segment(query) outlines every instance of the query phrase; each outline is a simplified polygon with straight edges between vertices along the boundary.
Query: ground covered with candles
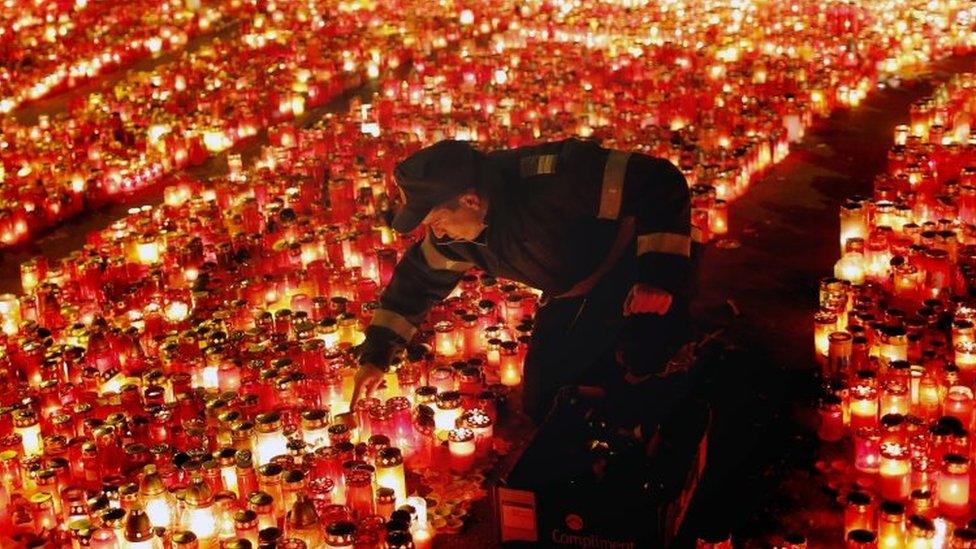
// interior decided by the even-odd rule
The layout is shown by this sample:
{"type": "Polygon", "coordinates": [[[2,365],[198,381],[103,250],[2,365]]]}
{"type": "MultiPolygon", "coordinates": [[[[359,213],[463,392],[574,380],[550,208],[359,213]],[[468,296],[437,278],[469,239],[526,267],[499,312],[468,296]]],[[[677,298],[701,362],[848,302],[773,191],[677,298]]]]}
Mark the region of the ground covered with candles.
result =
{"type": "MultiPolygon", "coordinates": [[[[583,547],[976,547],[972,429],[976,418],[976,165],[976,8],[962,1],[489,1],[37,0],[0,5],[0,305],[0,547],[233,548],[578,546],[583,547]],[[695,387],[650,434],[615,430],[598,399],[573,394],[541,425],[521,413],[522,371],[540,295],[535,289],[472,270],[429,317],[373,395],[350,407],[358,346],[398,260],[423,233],[397,234],[385,222],[397,196],[391,168],[410,153],[443,138],[470,140],[486,151],[575,136],[671,160],[691,188],[693,235],[701,243],[695,387]]],[[[671,395],[663,388],[645,398],[664,403],[671,395]]]]}

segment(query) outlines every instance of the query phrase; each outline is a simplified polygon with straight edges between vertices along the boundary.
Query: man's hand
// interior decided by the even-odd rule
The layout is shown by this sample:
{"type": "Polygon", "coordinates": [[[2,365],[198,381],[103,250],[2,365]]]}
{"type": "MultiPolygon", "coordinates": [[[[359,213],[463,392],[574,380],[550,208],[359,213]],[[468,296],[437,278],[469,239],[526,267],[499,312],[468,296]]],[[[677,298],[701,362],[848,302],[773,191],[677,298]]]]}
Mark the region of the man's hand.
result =
{"type": "Polygon", "coordinates": [[[354,376],[354,388],[350,404],[350,413],[354,408],[360,398],[369,398],[383,379],[384,373],[380,368],[372,364],[365,363],[360,365],[354,376]]]}
{"type": "Polygon", "coordinates": [[[633,285],[625,300],[623,313],[625,317],[634,314],[654,314],[663,315],[667,313],[670,308],[673,298],[670,293],[650,285],[641,283],[633,285]]]}

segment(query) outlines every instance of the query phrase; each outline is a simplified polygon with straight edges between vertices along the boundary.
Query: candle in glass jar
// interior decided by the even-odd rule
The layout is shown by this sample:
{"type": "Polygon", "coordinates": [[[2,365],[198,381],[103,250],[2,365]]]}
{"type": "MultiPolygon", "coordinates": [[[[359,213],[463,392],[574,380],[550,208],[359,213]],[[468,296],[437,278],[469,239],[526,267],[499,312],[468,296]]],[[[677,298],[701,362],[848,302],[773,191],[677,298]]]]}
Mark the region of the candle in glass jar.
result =
{"type": "Polygon", "coordinates": [[[36,456],[43,454],[43,448],[41,430],[37,415],[30,409],[22,409],[14,413],[14,431],[21,436],[21,442],[25,456],[36,456]]]}
{"type": "Polygon", "coordinates": [[[186,505],[180,523],[183,529],[193,532],[198,538],[206,543],[212,541],[217,535],[216,517],[213,510],[213,496],[209,485],[200,477],[195,477],[187,489],[185,499],[186,505]]]}
{"type": "Polygon", "coordinates": [[[444,366],[437,366],[430,369],[428,373],[428,385],[436,388],[438,392],[445,392],[457,390],[456,378],[454,372],[450,367],[444,366]]]}
{"type": "Polygon", "coordinates": [[[353,549],[356,532],[356,527],[354,523],[343,520],[331,523],[326,526],[325,547],[332,549],[353,549]]]}
{"type": "Polygon", "coordinates": [[[910,131],[910,127],[906,124],[900,124],[895,127],[894,134],[894,144],[897,145],[902,146],[906,145],[908,136],[910,131]]]}
{"type": "Polygon", "coordinates": [[[502,340],[498,338],[489,338],[486,342],[486,361],[488,366],[495,371],[499,371],[501,363],[501,346],[502,340]]]}
{"type": "Polygon", "coordinates": [[[258,466],[270,463],[273,457],[288,454],[287,446],[288,441],[282,431],[280,415],[276,412],[269,412],[256,416],[257,430],[255,445],[255,459],[258,466]]]}
{"type": "Polygon", "coordinates": [[[522,365],[518,351],[518,343],[514,341],[503,341],[500,345],[500,356],[499,373],[502,384],[508,386],[516,386],[520,384],[522,379],[522,365]]]}
{"type": "Polygon", "coordinates": [[[138,262],[144,265],[153,265],[159,262],[160,258],[160,253],[159,244],[153,236],[146,235],[139,240],[136,244],[136,258],[138,262]]]}
{"type": "Polygon", "coordinates": [[[13,294],[0,294],[0,328],[8,335],[14,335],[18,333],[21,322],[21,313],[20,302],[17,296],[13,294]]]}
{"type": "Polygon", "coordinates": [[[353,512],[357,517],[363,517],[375,513],[375,506],[373,484],[373,476],[370,470],[362,468],[347,470],[343,473],[345,484],[345,500],[346,504],[353,512]]]}
{"type": "Polygon", "coordinates": [[[884,383],[880,398],[880,416],[891,414],[905,415],[909,413],[910,405],[909,386],[900,379],[891,379],[884,383]]]}
{"type": "Polygon", "coordinates": [[[137,506],[129,510],[125,520],[124,535],[126,542],[126,549],[153,549],[157,546],[154,540],[156,538],[152,523],[144,510],[141,507],[137,506]]]}
{"type": "Polygon", "coordinates": [[[924,375],[919,379],[918,388],[918,398],[917,404],[914,408],[913,413],[925,419],[933,418],[938,414],[941,403],[941,388],[938,380],[929,375],[924,375]]]}
{"type": "Polygon", "coordinates": [[[873,427],[877,425],[879,407],[876,387],[869,385],[862,384],[854,386],[850,389],[849,394],[850,423],[852,430],[862,427],[873,427]]]}
{"type": "Polygon", "coordinates": [[[874,501],[870,493],[859,491],[852,491],[847,495],[844,516],[844,525],[845,535],[851,531],[860,529],[873,530],[876,525],[876,511],[874,501]]]}
{"type": "Polygon", "coordinates": [[[885,365],[897,361],[907,361],[908,348],[907,333],[904,327],[897,326],[884,327],[881,331],[880,344],[878,351],[879,357],[885,365]]]}
{"type": "Polygon", "coordinates": [[[952,274],[953,268],[951,264],[946,250],[939,248],[926,248],[924,254],[924,258],[926,266],[925,271],[925,277],[926,281],[925,288],[927,295],[932,298],[939,298],[945,291],[949,289],[952,282],[952,274]]]}
{"type": "Polygon", "coordinates": [[[250,509],[242,509],[235,512],[233,519],[235,533],[238,538],[244,539],[249,541],[256,547],[258,543],[259,525],[259,521],[257,513],[250,509]]]}
{"type": "Polygon", "coordinates": [[[442,357],[454,357],[457,353],[457,335],[454,328],[454,324],[449,321],[440,321],[435,326],[435,352],[442,357]]]}
{"type": "Polygon", "coordinates": [[[28,499],[32,507],[33,523],[37,531],[52,530],[58,526],[54,505],[54,500],[52,494],[47,492],[42,491],[32,494],[28,499]]]}
{"type": "Polygon", "coordinates": [[[840,440],[844,434],[844,421],[842,405],[842,400],[834,394],[830,394],[822,400],[820,407],[820,424],[818,430],[819,439],[829,442],[840,440]]]}
{"type": "Polygon", "coordinates": [[[248,493],[246,502],[249,508],[255,515],[257,519],[257,526],[259,531],[277,525],[277,520],[275,512],[275,501],[272,495],[256,489],[248,493]]]}
{"type": "Polygon", "coordinates": [[[476,451],[476,445],[473,430],[464,427],[453,429],[449,432],[448,438],[450,457],[450,465],[451,469],[457,472],[463,472],[469,470],[473,464],[476,451]]]}
{"type": "Polygon", "coordinates": [[[852,238],[858,238],[863,239],[867,238],[868,232],[868,227],[866,218],[862,204],[858,202],[848,201],[840,208],[840,247],[842,254],[846,249],[847,243],[852,238]]]}
{"type": "Polygon", "coordinates": [[[948,389],[945,396],[944,409],[944,414],[959,419],[965,429],[969,429],[972,423],[974,410],[974,396],[972,390],[968,387],[960,385],[954,385],[948,389]]]}
{"type": "Polygon", "coordinates": [[[880,435],[876,428],[868,427],[863,427],[856,430],[853,437],[855,450],[855,466],[858,471],[869,474],[877,474],[880,460],[880,435]]]}
{"type": "Polygon", "coordinates": [[[357,316],[350,314],[339,315],[339,326],[338,330],[339,336],[339,344],[340,348],[346,348],[361,344],[365,336],[358,326],[357,316]]]}
{"type": "Polygon", "coordinates": [[[893,286],[895,295],[905,300],[914,300],[919,293],[922,282],[922,272],[916,267],[909,263],[904,263],[894,269],[893,280],[893,286]]]}
{"type": "Polygon", "coordinates": [[[479,408],[474,408],[464,413],[462,417],[462,426],[471,429],[474,434],[478,453],[483,455],[490,449],[492,441],[493,431],[493,421],[489,415],[479,408]]]}
{"type": "Polygon", "coordinates": [[[328,412],[323,409],[314,409],[302,412],[301,416],[302,436],[309,450],[313,451],[318,448],[328,444],[328,412]]]}
{"type": "Polygon", "coordinates": [[[829,335],[837,330],[837,315],[833,312],[821,310],[814,315],[815,329],[815,352],[818,359],[823,359],[827,357],[829,348],[829,335]]]}
{"type": "Polygon", "coordinates": [[[395,497],[395,506],[398,507],[406,502],[406,486],[402,453],[399,448],[389,447],[381,450],[377,456],[376,461],[376,485],[392,489],[395,497]]]}
{"type": "Polygon", "coordinates": [[[970,483],[969,458],[958,454],[948,454],[943,457],[942,469],[938,479],[939,509],[943,514],[952,517],[962,517],[968,515],[969,509],[969,487],[970,483]]]}
{"type": "Polygon", "coordinates": [[[954,347],[962,343],[971,343],[976,342],[976,338],[974,338],[974,334],[976,334],[976,327],[972,321],[964,318],[953,321],[952,328],[952,343],[954,347]]]}
{"type": "Polygon", "coordinates": [[[826,369],[825,374],[828,376],[846,374],[850,363],[853,347],[853,338],[852,334],[846,331],[836,331],[829,334],[828,339],[828,345],[826,369]]]}
{"type": "Polygon", "coordinates": [[[21,282],[23,291],[26,295],[32,293],[43,277],[43,270],[42,263],[36,259],[32,259],[20,264],[21,282]]]}
{"type": "Polygon", "coordinates": [[[709,211],[709,229],[711,233],[717,236],[722,236],[728,233],[728,204],[725,200],[717,199],[709,211]]]}
{"type": "Polygon", "coordinates": [[[145,465],[143,478],[140,484],[140,493],[146,514],[154,527],[168,528],[172,526],[175,502],[171,500],[161,477],[153,464],[145,465]]]}
{"type": "Polygon", "coordinates": [[[217,379],[216,382],[217,388],[222,392],[236,392],[240,387],[240,369],[236,363],[225,359],[216,366],[216,372],[212,369],[207,372],[204,376],[215,375],[217,379]]]}
{"type": "Polygon", "coordinates": [[[907,498],[909,493],[909,472],[910,466],[908,449],[897,443],[885,443],[881,447],[879,470],[880,480],[880,491],[882,496],[889,500],[899,501],[907,498]]]}
{"type": "Polygon", "coordinates": [[[963,547],[967,548],[976,546],[976,525],[971,520],[968,527],[958,527],[952,532],[950,542],[950,547],[963,547]]]}
{"type": "MultiPolygon", "coordinates": [[[[294,547],[313,548],[319,546],[322,541],[322,536],[318,517],[312,501],[304,494],[299,494],[291,505],[286,517],[286,531],[290,539],[300,540],[305,543],[294,547]]],[[[289,545],[285,547],[293,547],[289,545]]]]}
{"type": "Polygon", "coordinates": [[[435,429],[448,431],[456,427],[458,419],[462,413],[461,404],[461,396],[459,392],[455,391],[450,391],[442,393],[436,395],[435,420],[435,429]]]}
{"type": "Polygon", "coordinates": [[[962,341],[954,346],[954,362],[959,369],[961,374],[965,379],[972,380],[976,375],[976,343],[969,341],[962,341]]]}
{"type": "Polygon", "coordinates": [[[316,327],[316,334],[319,339],[323,341],[324,347],[328,350],[333,350],[339,347],[339,339],[338,326],[335,319],[327,317],[319,321],[316,327]]]}
{"type": "Polygon", "coordinates": [[[91,535],[90,546],[91,549],[120,549],[117,537],[113,529],[105,527],[100,527],[91,535]]]}
{"type": "Polygon", "coordinates": [[[879,542],[878,549],[903,549],[905,546],[905,505],[899,502],[891,501],[881,502],[879,509],[878,534],[879,542]]]}
{"type": "Polygon", "coordinates": [[[466,356],[474,356],[480,351],[479,345],[481,341],[481,333],[478,314],[466,314],[461,317],[462,322],[461,345],[463,351],[466,356]]]}
{"type": "Polygon", "coordinates": [[[220,471],[220,478],[224,490],[231,492],[238,496],[241,496],[238,484],[236,450],[231,447],[220,448],[215,454],[220,471]]]}

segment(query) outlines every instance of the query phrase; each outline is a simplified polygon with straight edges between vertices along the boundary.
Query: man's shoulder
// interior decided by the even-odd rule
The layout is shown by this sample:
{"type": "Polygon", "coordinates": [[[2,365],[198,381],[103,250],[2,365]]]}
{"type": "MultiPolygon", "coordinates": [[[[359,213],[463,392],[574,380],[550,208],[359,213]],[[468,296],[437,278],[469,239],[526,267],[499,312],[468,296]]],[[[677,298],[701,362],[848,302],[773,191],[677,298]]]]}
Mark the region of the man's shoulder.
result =
{"type": "Polygon", "coordinates": [[[592,139],[582,139],[578,137],[570,137],[564,139],[530,144],[512,148],[495,150],[487,153],[490,158],[503,158],[539,154],[547,152],[560,152],[568,150],[581,150],[585,149],[602,150],[600,143],[596,140],[592,139]]]}

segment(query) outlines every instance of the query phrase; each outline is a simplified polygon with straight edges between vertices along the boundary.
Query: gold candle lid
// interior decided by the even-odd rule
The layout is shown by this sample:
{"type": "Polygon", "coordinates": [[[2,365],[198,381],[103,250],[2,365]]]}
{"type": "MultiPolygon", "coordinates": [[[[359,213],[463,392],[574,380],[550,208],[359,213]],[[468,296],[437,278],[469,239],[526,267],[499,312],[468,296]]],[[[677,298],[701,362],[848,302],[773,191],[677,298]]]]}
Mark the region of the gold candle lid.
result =
{"type": "Polygon", "coordinates": [[[192,480],[185,492],[185,501],[190,505],[196,507],[204,506],[212,503],[213,497],[212,491],[209,486],[202,477],[196,476],[192,480]]]}
{"type": "Polygon", "coordinates": [[[917,538],[924,538],[928,539],[933,538],[936,532],[934,524],[930,519],[919,515],[914,515],[908,518],[908,530],[910,535],[917,538]]]}
{"type": "Polygon", "coordinates": [[[191,531],[179,531],[172,534],[172,538],[171,538],[174,548],[187,549],[195,549],[198,545],[198,539],[195,533],[191,531]]]}
{"type": "Polygon", "coordinates": [[[943,465],[946,472],[950,474],[965,474],[969,469],[969,460],[967,457],[957,454],[946,454],[943,459],[943,465]]]}

